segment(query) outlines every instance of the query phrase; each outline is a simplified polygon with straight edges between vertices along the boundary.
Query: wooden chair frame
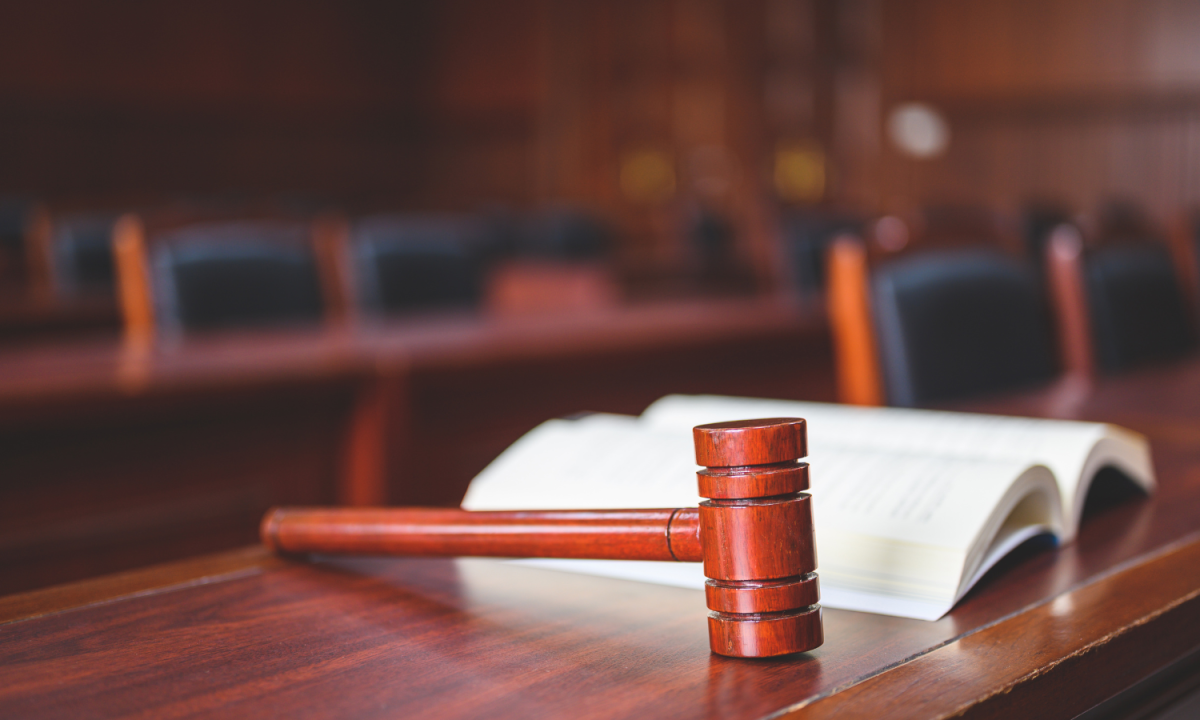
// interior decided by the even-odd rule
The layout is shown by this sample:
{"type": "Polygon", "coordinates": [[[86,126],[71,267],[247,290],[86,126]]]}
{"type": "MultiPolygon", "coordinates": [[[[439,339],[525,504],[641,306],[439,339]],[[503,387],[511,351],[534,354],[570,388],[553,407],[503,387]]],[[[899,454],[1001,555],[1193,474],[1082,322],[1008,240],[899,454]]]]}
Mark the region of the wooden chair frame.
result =
{"type": "MultiPolygon", "coordinates": [[[[835,240],[828,250],[827,307],[833,341],[839,402],[858,405],[881,405],[887,402],[886,387],[878,352],[871,298],[871,275],[868,249],[862,238],[846,235],[835,240]]],[[[1065,377],[1090,381],[1096,373],[1082,264],[1082,238],[1073,226],[1065,225],[1055,230],[1047,246],[1047,291],[1055,324],[1061,366],[1065,377]]]]}
{"type": "MultiPolygon", "coordinates": [[[[158,230],[147,232],[147,220],[141,215],[130,213],[120,217],[114,226],[113,247],[118,299],[122,315],[125,339],[136,344],[151,344],[157,336],[157,322],[155,306],[155,293],[150,265],[150,257],[154,234],[189,225],[238,219],[258,220],[262,217],[174,218],[160,220],[158,230]]],[[[349,283],[351,279],[345,269],[340,248],[345,242],[345,223],[337,216],[321,216],[309,223],[309,231],[326,310],[326,322],[332,325],[343,323],[351,311],[349,283]]]]}

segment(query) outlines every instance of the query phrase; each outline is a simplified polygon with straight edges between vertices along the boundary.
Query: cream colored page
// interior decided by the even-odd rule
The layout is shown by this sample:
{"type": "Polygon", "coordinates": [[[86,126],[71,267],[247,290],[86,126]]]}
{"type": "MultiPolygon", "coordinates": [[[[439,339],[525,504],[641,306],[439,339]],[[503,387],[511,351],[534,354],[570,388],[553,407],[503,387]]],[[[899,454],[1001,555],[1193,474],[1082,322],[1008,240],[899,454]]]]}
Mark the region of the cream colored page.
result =
{"type": "MultiPolygon", "coordinates": [[[[804,417],[808,422],[809,442],[814,462],[828,448],[898,452],[910,455],[1014,462],[1023,468],[1037,463],[1049,467],[1059,484],[1066,517],[1073,517],[1073,501],[1090,449],[1112,429],[1104,424],[895,408],[870,408],[819,403],[710,396],[668,396],[651,405],[642,416],[644,422],[655,427],[690,427],[697,424],[761,417],[782,416],[804,417]]],[[[1126,433],[1131,442],[1138,442],[1136,434],[1126,433]]]]}
{"type": "Polygon", "coordinates": [[[910,456],[897,453],[827,449],[813,463],[811,474],[815,526],[822,584],[831,588],[936,603],[940,608],[934,618],[951,607],[961,582],[969,550],[1011,483],[1025,469],[1011,462],[910,456]]]}
{"type": "MultiPolygon", "coordinates": [[[[809,463],[816,527],[832,527],[841,531],[901,540],[905,542],[963,550],[969,546],[1015,477],[1019,476],[1026,468],[1014,462],[922,457],[887,452],[855,451],[828,448],[809,463]]],[[[826,556],[834,550],[822,550],[826,556]]]]}
{"type": "Polygon", "coordinates": [[[695,479],[694,453],[690,431],[644,428],[635,417],[597,414],[577,420],[553,420],[542,424],[505,451],[473,480],[461,506],[471,510],[669,507],[695,506],[699,501],[695,479]]]}
{"type": "MultiPolygon", "coordinates": [[[[462,506],[469,509],[527,509],[694,506],[702,499],[697,495],[693,443],[690,428],[647,427],[632,417],[595,414],[579,420],[554,420],[543,424],[507,450],[472,482],[462,506]]],[[[966,547],[1012,479],[1025,469],[1013,463],[971,459],[923,457],[880,451],[854,451],[827,446],[810,470],[816,512],[842,530],[957,548],[966,547]]]]}
{"type": "MultiPolygon", "coordinates": [[[[884,452],[843,451],[830,447],[811,471],[818,558],[824,585],[833,591],[841,584],[857,592],[899,596],[936,603],[936,610],[921,611],[934,618],[949,608],[961,577],[966,551],[1012,479],[1022,470],[1009,462],[920,457],[884,452]]],[[[578,421],[548,421],[506,451],[473,482],[463,505],[470,510],[694,506],[698,501],[690,429],[647,428],[633,418],[597,415],[578,421]]],[[[612,574],[612,566],[583,563],[557,563],[564,568],[612,574]]],[[[856,608],[888,613],[884,602],[856,608]]],[[[838,607],[837,592],[827,595],[830,606],[838,607]]],[[[696,587],[703,581],[699,574],[694,574],[696,587]]]]}

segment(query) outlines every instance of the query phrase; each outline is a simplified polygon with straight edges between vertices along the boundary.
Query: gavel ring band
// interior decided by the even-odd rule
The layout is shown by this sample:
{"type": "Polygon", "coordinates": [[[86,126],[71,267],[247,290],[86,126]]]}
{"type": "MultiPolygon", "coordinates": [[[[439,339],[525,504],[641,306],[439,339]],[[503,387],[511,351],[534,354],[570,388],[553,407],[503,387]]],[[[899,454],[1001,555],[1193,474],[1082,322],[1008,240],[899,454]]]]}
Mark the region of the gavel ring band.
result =
{"type": "Polygon", "coordinates": [[[735,613],[748,614],[787,611],[819,604],[819,587],[817,574],[811,572],[801,576],[772,581],[724,581],[708,579],[705,587],[707,606],[712,610],[723,613],[735,613]]]}
{"type": "Polygon", "coordinates": [[[732,500],[710,499],[700,504],[700,533],[703,549],[705,577],[720,581],[769,580],[798,577],[816,571],[816,560],[812,526],[811,496],[801,493],[786,496],[732,500]]]}
{"type": "Polygon", "coordinates": [[[799,611],[742,615],[729,615],[717,612],[711,612],[708,619],[711,649],[718,654],[735,657],[769,657],[811,650],[824,642],[822,608],[818,605],[804,608],[799,611]]]}

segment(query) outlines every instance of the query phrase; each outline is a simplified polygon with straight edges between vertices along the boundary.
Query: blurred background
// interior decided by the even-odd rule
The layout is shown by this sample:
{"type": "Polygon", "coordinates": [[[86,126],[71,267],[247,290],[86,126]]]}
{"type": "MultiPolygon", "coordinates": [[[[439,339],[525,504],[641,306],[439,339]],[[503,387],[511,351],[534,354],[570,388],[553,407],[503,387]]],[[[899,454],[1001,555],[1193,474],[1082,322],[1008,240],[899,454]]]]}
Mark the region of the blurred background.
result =
{"type": "Polygon", "coordinates": [[[269,504],[330,502],[456,505],[474,473],[539,421],[583,411],[636,412],[667,392],[715,392],[872,404],[929,405],[1121,373],[1190,356],[1197,341],[1196,211],[1200,195],[1200,4],[1186,0],[568,0],[85,2],[46,0],[0,10],[0,591],[19,590],[254,541],[257,518],[269,504]]]}
{"type": "MultiPolygon", "coordinates": [[[[733,4],[714,0],[630,2],[279,3],[266,1],[166,5],[126,1],[106,6],[57,0],[6,9],[0,45],[0,188],[12,205],[41,202],[60,212],[118,212],[173,203],[269,203],[294,212],[480,213],[509,222],[552,209],[585,213],[604,227],[606,247],[627,290],[662,293],[704,265],[738,263],[743,276],[723,280],[760,291],[813,282],[810,268],[781,260],[820,225],[893,214],[918,225],[931,210],[934,222],[1020,239],[1022,218],[1036,210],[1100,218],[1110,204],[1128,220],[1166,223],[1195,201],[1199,11],[1189,2],[1011,2],[766,0],[733,4]]],[[[3,266],[5,284],[18,283],[30,264],[10,237],[3,266]]]]}

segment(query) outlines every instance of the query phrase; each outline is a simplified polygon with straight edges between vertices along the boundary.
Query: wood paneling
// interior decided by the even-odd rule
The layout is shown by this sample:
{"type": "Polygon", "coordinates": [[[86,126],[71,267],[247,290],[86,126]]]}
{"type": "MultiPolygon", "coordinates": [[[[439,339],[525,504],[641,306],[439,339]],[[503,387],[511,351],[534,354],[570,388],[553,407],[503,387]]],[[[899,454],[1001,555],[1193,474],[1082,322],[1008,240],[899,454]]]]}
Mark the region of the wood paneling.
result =
{"type": "Polygon", "coordinates": [[[604,213],[619,225],[619,259],[636,272],[671,274],[702,262],[684,235],[701,211],[724,216],[737,235],[733,259],[769,286],[780,284],[772,190],[773,154],[781,142],[827,149],[832,132],[829,26],[838,21],[830,0],[620,0],[410,2],[384,5],[362,2],[252,0],[177,7],[135,1],[96,6],[77,0],[51,0],[43,5],[7,9],[0,27],[0,191],[117,206],[187,195],[237,197],[276,196],[313,210],[333,203],[353,208],[467,210],[486,205],[581,205],[604,213]],[[669,185],[648,201],[622,192],[621,175],[631,155],[655,152],[669,185]]]}
{"type": "Polygon", "coordinates": [[[1132,198],[1163,220],[1200,200],[1200,70],[1194,38],[1200,30],[1200,8],[1184,0],[1132,0],[957,3],[945,0],[904,0],[880,3],[883,21],[881,60],[877,67],[885,110],[905,100],[927,102],[942,111],[950,123],[951,142],[945,156],[923,161],[899,155],[889,142],[878,162],[884,180],[876,200],[881,209],[903,208],[934,201],[977,202],[1012,211],[1033,197],[1061,201],[1079,211],[1090,211],[1110,197],[1132,198]]]}
{"type": "Polygon", "coordinates": [[[548,200],[568,200],[599,207],[617,220],[626,238],[621,248],[623,260],[639,271],[677,274],[704,263],[703,250],[691,232],[700,217],[720,217],[732,229],[733,249],[725,266],[748,271],[760,288],[786,285],[788,273],[780,254],[776,154],[781,148],[800,148],[820,166],[809,204],[821,201],[825,180],[823,163],[832,141],[832,65],[824,61],[837,44],[827,40],[836,18],[834,3],[823,0],[756,0],[749,2],[674,0],[605,3],[576,1],[548,14],[548,77],[543,125],[542,197],[548,200]],[[639,161],[653,164],[661,176],[651,189],[637,188],[639,161]]]}
{"type": "Polygon", "coordinates": [[[76,0],[54,0],[39,5],[6,7],[0,35],[0,191],[61,198],[153,199],[182,194],[285,195],[307,203],[315,199],[369,203],[472,203],[486,199],[528,201],[529,172],[513,177],[512,153],[492,146],[530,143],[537,98],[537,25],[533,2],[497,4],[477,1],[388,3],[260,0],[169,6],[148,2],[120,2],[101,6],[76,0]]]}
{"type": "Polygon", "coordinates": [[[1200,199],[1200,10],[1186,0],[1053,0],[1046,2],[918,0],[593,1],[491,3],[484,0],[399,3],[257,0],[174,7],[134,1],[99,6],[75,0],[7,7],[0,28],[0,192],[115,200],[179,194],[287,195],[298,201],[429,209],[470,208],[485,204],[578,203],[614,216],[624,231],[621,256],[634,266],[673,267],[690,261],[680,229],[697,207],[710,207],[733,218],[743,258],[774,283],[774,153],[789,142],[814,150],[827,161],[825,202],[870,212],[901,210],[933,202],[980,202],[1011,211],[1031,196],[1059,199],[1083,210],[1110,196],[1132,196],[1162,217],[1200,199]],[[953,135],[948,154],[921,161],[899,155],[884,136],[885,115],[896,103],[926,101],[945,112],[953,135]],[[624,196],[619,185],[623,159],[640,150],[660,153],[674,173],[674,188],[665,201],[646,204],[624,196]]]}

